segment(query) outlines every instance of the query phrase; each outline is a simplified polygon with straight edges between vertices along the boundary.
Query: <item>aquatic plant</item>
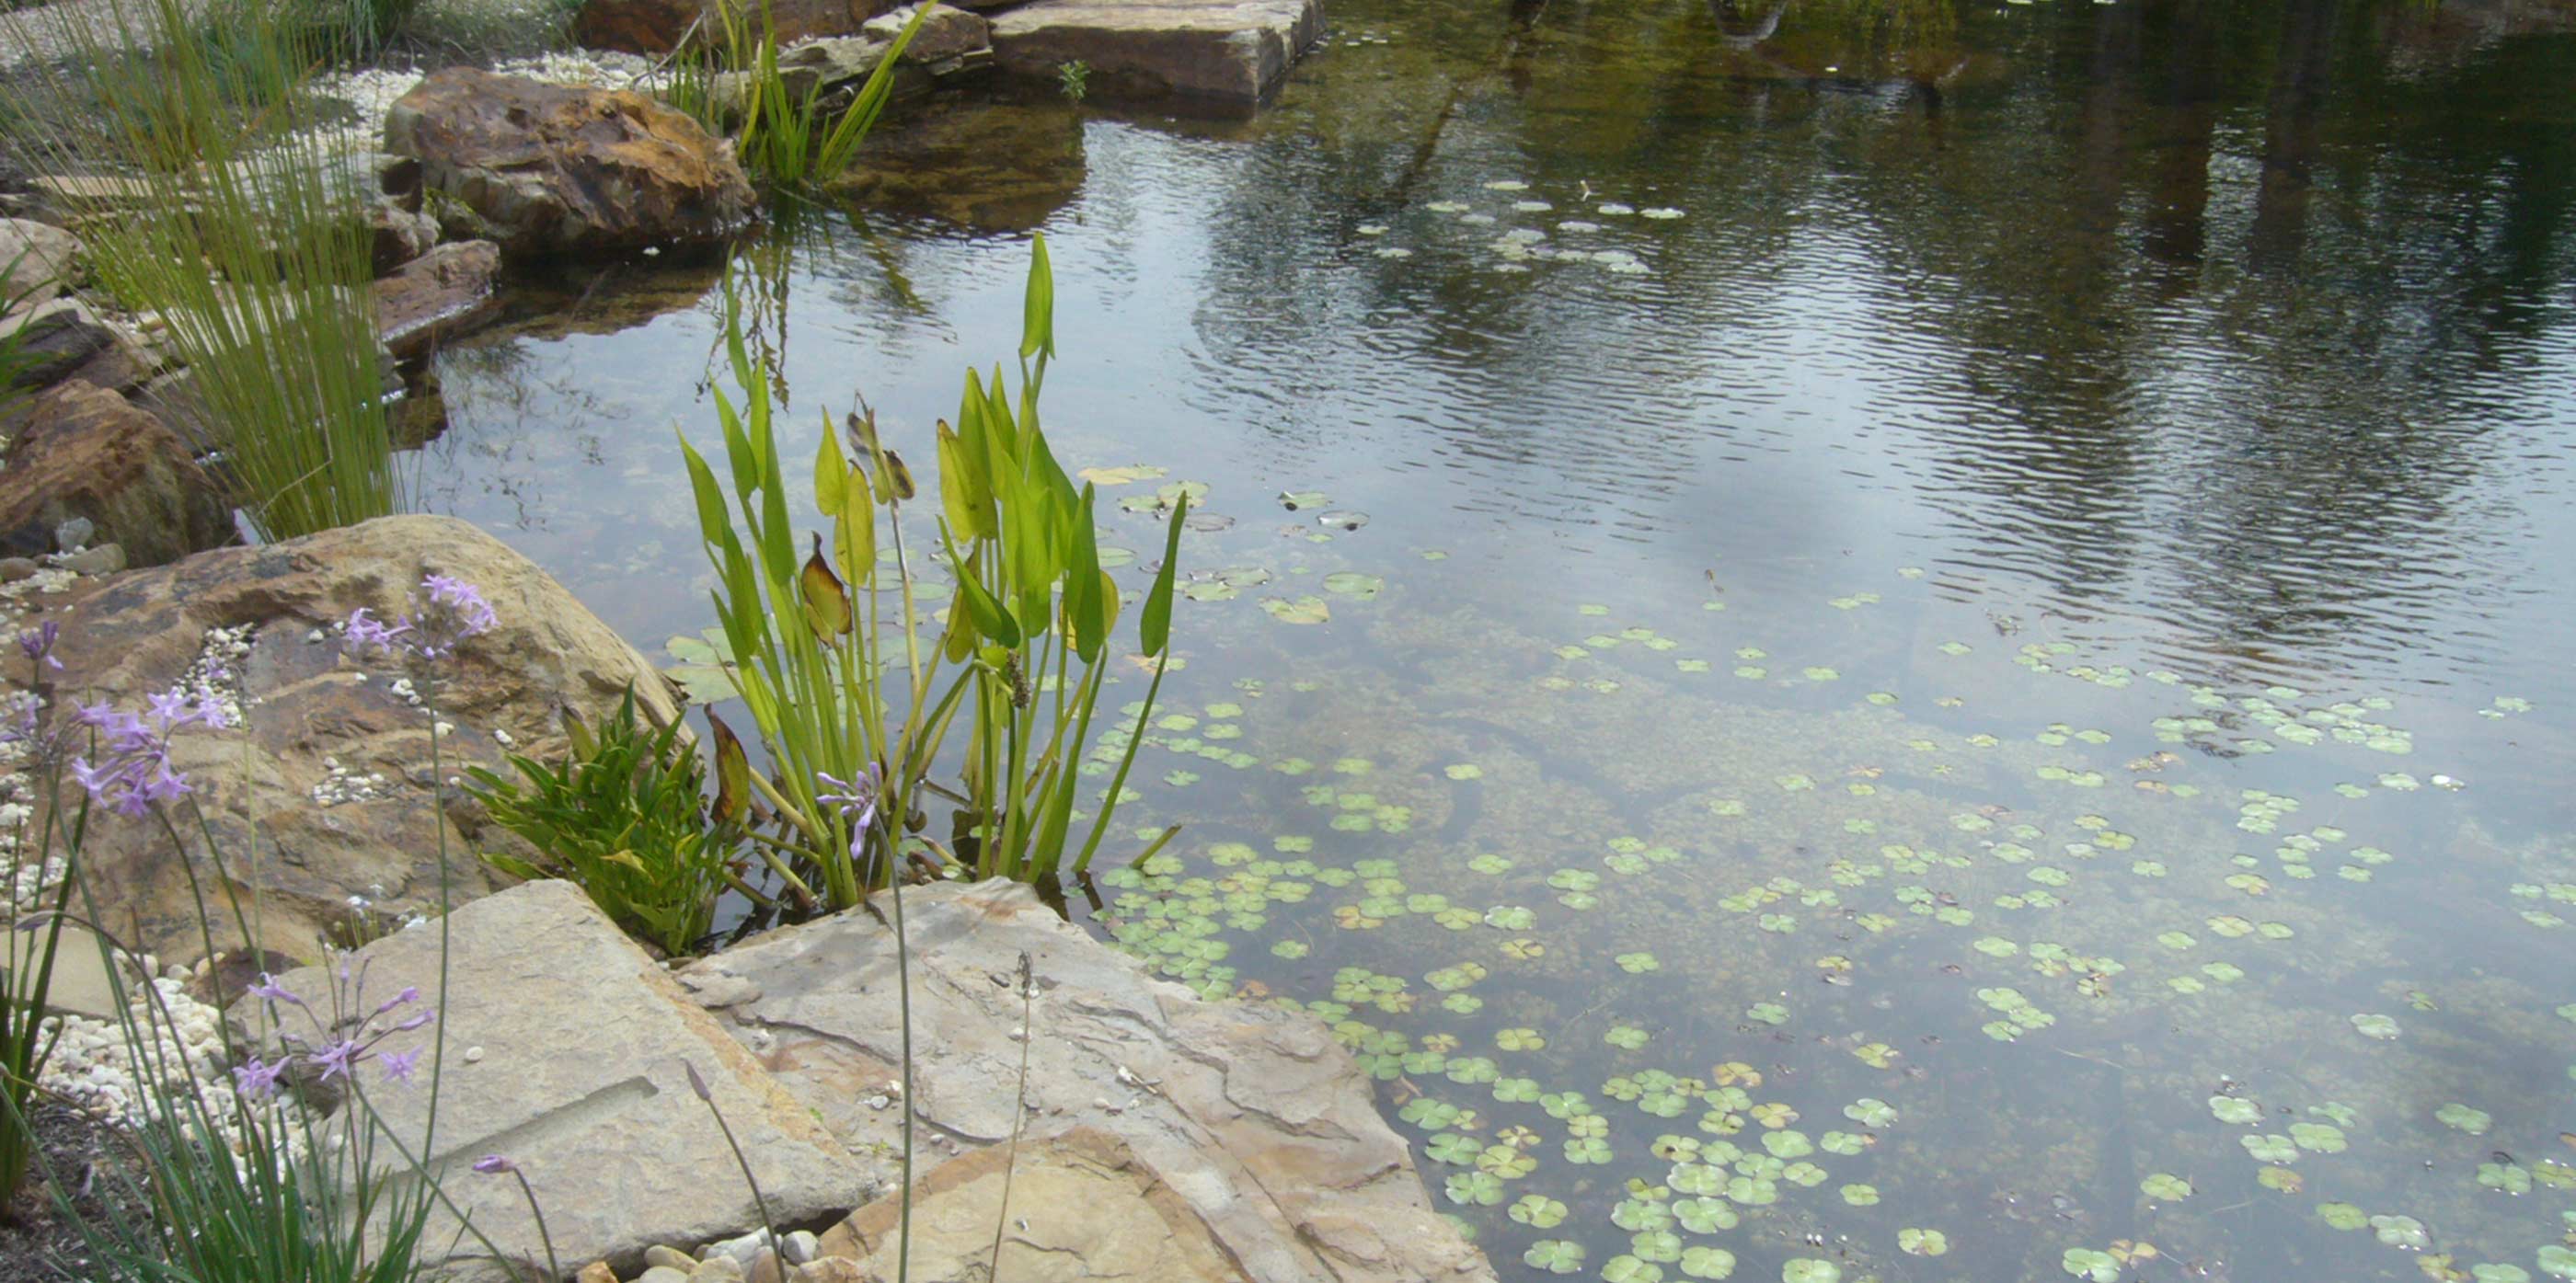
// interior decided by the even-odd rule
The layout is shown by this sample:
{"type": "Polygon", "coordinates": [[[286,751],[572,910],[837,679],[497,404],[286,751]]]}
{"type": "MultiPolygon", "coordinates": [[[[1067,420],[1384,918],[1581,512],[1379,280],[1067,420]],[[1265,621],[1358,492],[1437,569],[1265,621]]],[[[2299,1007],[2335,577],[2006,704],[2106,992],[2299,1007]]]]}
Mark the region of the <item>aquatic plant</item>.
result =
{"type": "Polygon", "coordinates": [[[737,825],[708,820],[704,763],[677,723],[648,726],[631,686],[614,711],[594,729],[568,708],[561,713],[569,751],[553,763],[514,753],[507,757],[516,779],[479,766],[466,768],[467,790],[485,805],[495,823],[536,847],[541,863],[496,850],[481,853],[486,862],[518,879],[565,877],[579,885],[620,928],[673,956],[688,953],[711,929],[718,893],[734,879],[729,866],[741,841],[737,825]]]}
{"type": "Polygon", "coordinates": [[[938,425],[938,544],[957,596],[938,635],[921,609],[902,508],[917,495],[910,467],[880,440],[872,411],[848,416],[849,450],[827,421],[813,466],[815,501],[833,534],[814,533],[801,560],[773,428],[771,382],[753,363],[729,306],[726,348],[742,406],[720,391],[716,402],[731,479],[730,494],[697,450],[682,439],[733,682],[778,770],[775,780],[755,774],[719,723],[719,819],[746,816],[755,789],[778,830],[758,848],[792,898],[835,907],[851,905],[917,858],[937,870],[1034,880],[1085,870],[1107,833],[1167,668],[1173,586],[1186,498],[1171,508],[1162,564],[1140,610],[1139,657],[1154,675],[1089,826],[1077,843],[1073,817],[1098,702],[1109,678],[1120,589],[1100,563],[1091,483],[1077,492],[1055,459],[1039,421],[1038,398],[1054,347],[1052,281],[1042,237],[1032,250],[1016,398],[997,367],[989,381],[969,370],[956,426],[938,425]],[[824,780],[873,781],[888,824],[857,831],[822,794],[824,780]],[[923,795],[936,793],[958,805],[951,845],[924,831],[923,795]],[[949,733],[961,718],[967,724],[955,789],[932,780],[949,733]],[[886,558],[879,557],[879,508],[885,511],[886,558]]]}
{"type": "MultiPolygon", "coordinates": [[[[395,512],[404,499],[388,436],[383,363],[373,308],[371,235],[361,214],[368,194],[360,167],[333,142],[324,107],[306,90],[326,51],[285,9],[247,5],[223,26],[220,41],[177,38],[153,45],[153,33],[195,31],[185,0],[113,0],[101,21],[54,16],[41,33],[74,53],[31,79],[32,106],[15,117],[11,141],[22,153],[64,166],[105,170],[124,193],[82,232],[101,283],[121,305],[160,318],[168,345],[188,369],[184,411],[223,454],[234,500],[262,539],[288,538],[395,512]]],[[[20,39],[47,19],[17,15],[20,39]]]]}
{"type": "Polygon", "coordinates": [[[791,94],[780,67],[776,25],[768,0],[762,0],[757,22],[731,0],[719,0],[693,30],[695,35],[672,60],[672,77],[664,96],[716,133],[732,132],[738,157],[755,177],[782,188],[812,191],[847,171],[891,96],[900,59],[936,4],[921,3],[859,86],[845,97],[816,78],[801,97],[791,94]]]}

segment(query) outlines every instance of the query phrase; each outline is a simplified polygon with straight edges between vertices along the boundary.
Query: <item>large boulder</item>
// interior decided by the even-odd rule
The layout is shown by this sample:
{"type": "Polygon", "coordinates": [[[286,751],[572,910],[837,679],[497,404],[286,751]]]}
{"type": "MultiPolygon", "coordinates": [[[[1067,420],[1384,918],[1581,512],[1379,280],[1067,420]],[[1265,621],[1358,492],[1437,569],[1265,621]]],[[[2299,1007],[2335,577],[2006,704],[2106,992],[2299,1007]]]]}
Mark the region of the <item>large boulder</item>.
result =
{"type": "MultiPolygon", "coordinates": [[[[575,41],[586,47],[652,55],[670,52],[696,27],[706,37],[721,30],[714,13],[718,0],[584,0],[573,21],[575,41]]],[[[867,19],[891,9],[895,0],[770,0],[768,11],[781,46],[809,38],[853,35],[867,19]]],[[[760,19],[759,6],[749,6],[755,33],[760,19]]]]}
{"type": "Polygon", "coordinates": [[[68,231],[43,223],[23,219],[0,218],[0,307],[27,307],[59,296],[74,275],[76,260],[82,249],[80,241],[68,231]]]}
{"type": "Polygon", "coordinates": [[[514,255],[619,253],[720,241],[747,225],[755,215],[754,193],[729,144],[677,110],[637,91],[555,85],[467,68],[449,68],[432,74],[394,104],[385,125],[388,151],[419,160],[424,190],[441,197],[452,232],[494,241],[514,255]]]}
{"type": "Polygon", "coordinates": [[[267,950],[309,960],[362,913],[379,921],[437,907],[443,851],[455,901],[483,896],[500,882],[474,855],[478,838],[498,843],[500,834],[476,830],[474,808],[433,804],[433,782],[470,764],[497,765],[507,745],[543,755],[560,748],[559,707],[596,719],[610,711],[630,683],[658,716],[679,715],[667,684],[646,660],[534,564],[464,521],[402,515],[260,547],[226,548],[27,599],[62,622],[55,710],[99,700],[132,711],[156,693],[203,683],[239,712],[231,730],[188,729],[172,739],[171,764],[190,778],[213,844],[187,823],[185,863],[157,824],[101,814],[92,822],[83,863],[110,933],[171,960],[203,957],[202,922],[219,950],[243,943],[229,901],[239,893],[267,950]],[[346,653],[334,629],[360,606],[387,620],[401,615],[424,573],[445,573],[481,586],[500,622],[433,669],[346,653]],[[444,732],[432,767],[433,700],[444,732]],[[212,902],[203,916],[190,885],[191,874],[212,902]]]}
{"type": "MultiPolygon", "coordinates": [[[[1031,1139],[1085,1126],[1115,1136],[1179,1198],[1248,1279],[1285,1283],[1491,1279],[1490,1267],[1431,1207],[1405,1146],[1374,1109],[1370,1080],[1316,1018],[1275,1007],[1201,1000],[1065,923],[1023,884],[936,885],[904,892],[919,1133],[953,1149],[1006,1145],[1021,1116],[1022,998],[1011,978],[1026,955],[1041,991],[1025,1020],[1033,1043],[1024,1095],[1031,1139]]],[[[885,1154],[900,1143],[898,996],[895,937],[873,914],[853,912],[769,933],[685,968],[677,975],[854,1154],[885,1154]]],[[[864,1219],[825,1235],[845,1255],[874,1251],[882,1228],[864,1219]]],[[[1021,1235],[1030,1252],[1068,1232],[1053,1225],[1021,1235]]]]}
{"type": "Polygon", "coordinates": [[[502,259],[498,246],[488,241],[463,241],[439,245],[373,283],[379,334],[395,357],[409,360],[493,317],[498,309],[493,285],[502,259]]]}
{"type": "Polygon", "coordinates": [[[229,507],[218,497],[216,485],[177,435],[157,418],[113,392],[73,379],[36,396],[24,424],[6,447],[6,467],[0,467],[0,544],[22,553],[50,551],[53,529],[70,518],[86,518],[93,526],[93,542],[119,544],[132,565],[160,565],[194,552],[232,542],[235,534],[229,507]]]}
{"type": "Polygon", "coordinates": [[[992,38],[997,64],[1010,73],[1053,81],[1062,65],[1077,61],[1089,67],[1093,89],[1115,95],[1193,97],[1236,107],[1257,104],[1322,32],[1322,12],[1319,0],[1037,0],[994,16],[992,38]]]}
{"type": "MultiPolygon", "coordinates": [[[[605,1259],[632,1278],[648,1246],[719,1239],[760,1223],[761,1211],[710,1106],[722,1112],[776,1222],[796,1225],[839,1214],[871,1194],[864,1168],[574,885],[540,880],[462,907],[447,919],[446,1053],[436,1090],[438,1129],[426,1158],[445,1192],[510,1262],[498,1261],[442,1207],[423,1236],[432,1273],[453,1283],[502,1283],[530,1277],[517,1266],[545,1260],[544,1243],[516,1180],[468,1170],[481,1155],[499,1153],[517,1165],[535,1192],[554,1251],[565,1264],[605,1259]],[[711,1099],[701,1102],[692,1087],[693,1069],[711,1099]]],[[[369,1001],[416,985],[427,1004],[439,993],[441,932],[425,926],[375,942],[357,953],[351,974],[364,973],[369,1001]]],[[[371,1085],[366,1099],[393,1133],[418,1146],[431,1100],[431,1057],[423,1056],[413,1090],[371,1085]]],[[[279,983],[318,1007],[333,990],[331,970],[316,967],[286,974],[279,983]]],[[[265,1042],[268,1004],[249,998],[233,1007],[236,1024],[265,1042]]],[[[389,1037],[378,1053],[428,1047],[434,1028],[389,1037]]],[[[314,1031],[290,1007],[277,1028],[311,1039],[314,1031]]]]}

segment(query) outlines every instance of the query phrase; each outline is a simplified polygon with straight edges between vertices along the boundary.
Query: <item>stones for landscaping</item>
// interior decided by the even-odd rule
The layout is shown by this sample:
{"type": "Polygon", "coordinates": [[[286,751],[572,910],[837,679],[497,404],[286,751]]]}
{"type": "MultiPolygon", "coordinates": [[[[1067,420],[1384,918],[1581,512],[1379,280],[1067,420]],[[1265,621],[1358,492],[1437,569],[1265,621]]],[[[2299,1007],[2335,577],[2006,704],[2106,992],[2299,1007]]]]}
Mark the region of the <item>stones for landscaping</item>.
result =
{"type": "MultiPolygon", "coordinates": [[[[1021,1147],[1015,1161],[1006,1147],[989,1147],[943,1163],[914,1185],[912,1276],[931,1279],[1006,1278],[1018,1283],[1070,1283],[1085,1279],[1237,1280],[1254,1277],[1228,1259],[1225,1241],[1184,1194],[1169,1184],[1117,1137],[1094,1127],[1078,1127],[1021,1147]],[[1012,1227],[994,1260],[994,1228],[1007,1214],[1012,1227]],[[1006,1165],[1010,1168],[1007,1208],[1002,1197],[1006,1165]]],[[[888,1197],[863,1209],[837,1228],[867,1279],[893,1279],[902,1242],[899,1201],[888,1197]]]]}
{"type": "MultiPolygon", "coordinates": [[[[386,619],[399,617],[424,573],[445,572],[481,586],[500,617],[495,631],[472,639],[436,673],[441,765],[452,780],[466,763],[499,764],[499,734],[539,756],[561,751],[556,709],[569,706],[594,721],[610,711],[630,682],[657,716],[678,715],[666,683],[642,656],[527,559],[463,521],[403,515],[255,548],[226,548],[27,599],[62,624],[58,689],[133,710],[155,693],[202,684],[240,712],[237,728],[177,734],[170,749],[225,857],[219,870],[193,832],[186,857],[214,895],[227,881],[259,899],[264,947],[307,960],[358,911],[386,920],[435,909],[443,850],[457,901],[485,894],[497,881],[473,854],[477,841],[502,846],[516,840],[476,826],[475,808],[456,806],[444,820],[429,803],[432,773],[427,675],[394,659],[344,657],[334,629],[362,605],[386,619]]],[[[156,827],[135,823],[93,824],[84,855],[109,931],[132,947],[191,962],[205,953],[186,870],[156,827]]],[[[240,944],[230,913],[210,919],[218,949],[240,944]]]]}
{"type": "Polygon", "coordinates": [[[20,388],[39,388],[69,378],[93,361],[113,356],[120,337],[80,299],[59,297],[0,317],[0,336],[15,334],[20,338],[19,351],[26,363],[9,385],[20,388]]]}
{"type": "Polygon", "coordinates": [[[372,240],[371,251],[374,271],[381,276],[428,253],[438,242],[439,230],[437,220],[416,209],[408,209],[392,197],[380,197],[369,205],[366,217],[372,240]]]}
{"type": "Polygon", "coordinates": [[[108,540],[120,564],[160,565],[199,550],[233,542],[234,530],[228,506],[218,496],[215,481],[198,465],[181,439],[158,419],[114,393],[74,379],[39,394],[6,450],[7,466],[0,469],[0,542],[19,552],[45,552],[56,544],[56,529],[68,521],[87,521],[91,540],[108,540]]]}
{"type": "MultiPolygon", "coordinates": [[[[1008,1144],[1017,1117],[1022,999],[1010,981],[1025,951],[1039,980],[1027,1035],[1043,1053],[1031,1057],[1025,1093],[1027,1141],[1089,1127],[1119,1141],[1135,1166],[1123,1169],[1095,1150],[1065,1163],[1125,1171],[1107,1187],[1172,1193],[1154,1214],[1162,1228],[1185,1239],[1195,1222],[1235,1273],[1183,1276],[1288,1280],[1490,1279],[1489,1267],[1430,1206],[1405,1146],[1374,1110],[1368,1078],[1315,1018],[1273,1007],[1204,1002],[1064,923],[1023,884],[932,885],[905,892],[918,1108],[929,1133],[973,1150],[1008,1144]]],[[[900,1141],[899,1064],[895,949],[891,932],[871,914],[855,912],[771,932],[676,973],[854,1154],[894,1153],[900,1141]]],[[[1049,1244],[1090,1243],[1106,1253],[1129,1245],[1085,1238],[1082,1223],[1104,1215],[1099,1179],[1065,1177],[1069,1204],[1042,1204],[1012,1192],[1013,1240],[1034,1264],[1049,1244]]],[[[824,1255],[863,1256],[882,1250],[882,1229],[864,1213],[823,1236],[824,1255]]],[[[979,1168],[965,1168],[942,1187],[960,1209],[976,1207],[979,1168]]]]}
{"type": "MultiPolygon", "coordinates": [[[[641,1270],[649,1245],[729,1235],[762,1216],[708,1105],[695,1096],[689,1074],[694,1067],[757,1177],[770,1216],[793,1223],[831,1215],[866,1197],[869,1166],[854,1158],[653,962],[568,882],[528,883],[461,907],[450,916],[446,1021],[449,1046],[484,1045],[487,1058],[469,1066],[451,1052],[439,1093],[438,1134],[429,1160],[478,1231],[515,1260],[544,1259],[540,1236],[515,1180],[474,1175],[466,1167],[482,1154],[502,1153],[515,1163],[537,1194],[554,1247],[564,1260],[604,1260],[620,1270],[641,1270]]],[[[359,951],[371,998],[417,984],[425,998],[438,993],[440,932],[425,928],[396,933],[359,951]]],[[[493,1283],[517,1276],[441,1213],[423,1240],[453,1254],[431,1272],[465,1283],[493,1283]]],[[[429,1101],[430,1064],[423,1059],[418,1091],[371,1087],[368,1098],[398,1135],[419,1136],[429,1101]]],[[[657,1283],[709,1283],[725,1269],[694,1261],[688,1269],[660,1263],[643,1272],[657,1283]]],[[[313,1002],[330,992],[330,970],[312,967],[282,977],[284,986],[313,1002]]],[[[392,1035],[382,1051],[425,1046],[430,1029],[392,1035]]],[[[266,1004],[247,998],[232,1014],[247,1027],[266,1004]]]]}
{"type": "Polygon", "coordinates": [[[45,223],[22,219],[0,218],[0,304],[24,308],[51,300],[62,292],[74,275],[77,259],[83,248],[75,235],[45,223]]]}
{"type": "Polygon", "coordinates": [[[498,307],[493,288],[501,263],[500,248],[492,242],[476,240],[440,244],[373,283],[380,336],[395,357],[408,360],[496,315],[498,307]]]}
{"type": "Polygon", "coordinates": [[[1322,14],[1319,0],[1037,0],[994,16],[992,38],[997,63],[1012,74],[1053,81],[1062,65],[1076,61],[1088,66],[1094,88],[1129,95],[1180,95],[1234,105],[1257,104],[1321,33],[1322,14]]]}
{"type": "MultiPolygon", "coordinates": [[[[719,29],[715,0],[583,0],[573,22],[574,39],[585,47],[641,54],[669,53],[694,26],[708,33],[719,29]]],[[[854,35],[863,22],[891,7],[890,0],[770,0],[767,10],[782,48],[805,38],[854,35]]],[[[756,25],[762,11],[756,6],[750,12],[756,25]]]]}
{"type": "Polygon", "coordinates": [[[384,127],[388,151],[419,160],[424,189],[449,232],[494,241],[511,255],[621,253],[666,246],[696,246],[724,239],[748,224],[756,212],[752,190],[730,146],[684,114],[640,92],[556,85],[463,67],[434,72],[394,104],[384,127]]]}

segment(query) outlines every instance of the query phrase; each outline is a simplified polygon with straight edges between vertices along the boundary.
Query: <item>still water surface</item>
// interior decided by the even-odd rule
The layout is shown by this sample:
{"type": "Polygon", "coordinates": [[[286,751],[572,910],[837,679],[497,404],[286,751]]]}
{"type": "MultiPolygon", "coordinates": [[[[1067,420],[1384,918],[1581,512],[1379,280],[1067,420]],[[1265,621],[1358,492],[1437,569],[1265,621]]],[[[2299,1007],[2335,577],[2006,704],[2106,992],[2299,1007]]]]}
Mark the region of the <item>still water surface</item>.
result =
{"type": "MultiPolygon", "coordinates": [[[[790,459],[861,392],[918,459],[966,364],[1014,352],[1028,231],[1048,234],[1060,295],[1049,425],[1069,466],[1166,469],[1103,491],[1148,509],[1158,486],[1199,481],[1222,525],[1185,538],[1181,655],[1122,825],[1189,824],[1167,859],[1104,879],[1084,920],[1199,987],[1313,1004],[1369,1062],[1433,1187],[1511,1277],[2514,1281],[2576,1271],[2576,828],[2568,632],[2576,592],[2576,38],[2566,10],[2520,3],[1807,4],[1774,11],[1652,1],[1341,4],[1330,44],[1251,122],[1176,121],[1048,101],[940,105],[886,138],[864,218],[823,220],[738,257],[799,411],[790,459]]],[[[626,269],[522,297],[516,324],[439,360],[449,424],[420,456],[428,502],[501,532],[647,649],[713,621],[674,430],[713,435],[704,386],[717,315],[707,272],[626,269]]],[[[1109,518],[1141,587],[1157,518],[1109,518]]]]}

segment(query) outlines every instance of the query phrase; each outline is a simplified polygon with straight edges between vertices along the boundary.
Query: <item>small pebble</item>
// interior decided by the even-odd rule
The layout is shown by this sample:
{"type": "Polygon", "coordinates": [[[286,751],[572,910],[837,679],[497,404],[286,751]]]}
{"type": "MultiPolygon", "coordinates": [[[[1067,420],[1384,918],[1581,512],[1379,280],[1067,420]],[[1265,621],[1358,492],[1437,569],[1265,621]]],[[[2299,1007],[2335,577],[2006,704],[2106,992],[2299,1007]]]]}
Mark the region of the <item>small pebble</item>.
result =
{"type": "Polygon", "coordinates": [[[127,565],[124,550],[117,543],[108,543],[59,556],[56,564],[84,576],[112,574],[124,569],[127,565]]]}
{"type": "MultiPolygon", "coordinates": [[[[648,1266],[666,1267],[684,1271],[694,1270],[697,1260],[681,1250],[665,1245],[657,1244],[647,1247],[643,1257],[648,1266]]],[[[468,1052],[468,1058],[473,1059],[478,1048],[468,1052]]]]}
{"type": "Polygon", "coordinates": [[[783,1255],[790,1264],[802,1265],[814,1260],[819,1249],[819,1239],[812,1231],[799,1230],[791,1232],[784,1237],[783,1255]]]}
{"type": "MultiPolygon", "coordinates": [[[[464,1053],[464,1061],[469,1064],[480,1063],[485,1057],[486,1053],[484,1048],[478,1044],[467,1048],[464,1053]]],[[[648,1248],[648,1258],[651,1253],[648,1248]]]]}
{"type": "Polygon", "coordinates": [[[41,568],[38,563],[29,558],[12,556],[0,559],[0,582],[11,583],[20,582],[33,577],[41,568]]]}
{"type": "Polygon", "coordinates": [[[646,1270],[633,1283],[688,1283],[689,1275],[677,1269],[664,1266],[655,1266],[646,1270]]]}
{"type": "Polygon", "coordinates": [[[688,1274],[688,1283],[744,1283],[745,1271],[741,1263],[729,1256],[711,1256],[697,1264],[688,1274]]]}

